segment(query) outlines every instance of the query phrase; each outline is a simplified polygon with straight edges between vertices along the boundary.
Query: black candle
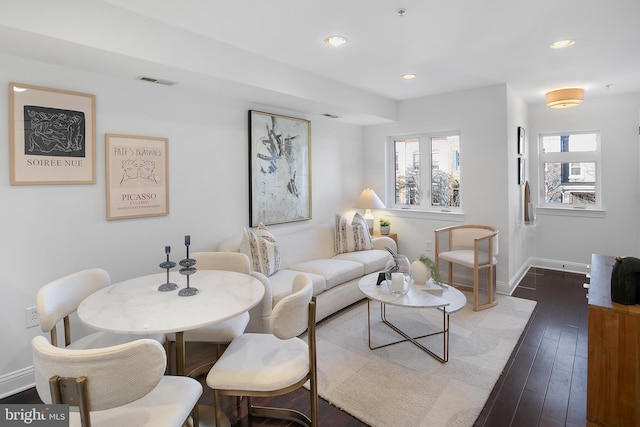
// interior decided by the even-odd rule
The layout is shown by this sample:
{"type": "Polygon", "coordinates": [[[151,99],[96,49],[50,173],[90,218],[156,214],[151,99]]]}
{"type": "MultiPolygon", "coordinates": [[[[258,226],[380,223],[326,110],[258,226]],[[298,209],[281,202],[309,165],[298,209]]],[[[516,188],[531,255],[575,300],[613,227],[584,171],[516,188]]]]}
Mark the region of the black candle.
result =
{"type": "Polygon", "coordinates": [[[170,253],[170,246],[165,246],[165,253],[168,254],[170,253]]]}
{"type": "Polygon", "coordinates": [[[186,235],[185,238],[185,245],[189,246],[190,244],[190,235],[186,235]]]}

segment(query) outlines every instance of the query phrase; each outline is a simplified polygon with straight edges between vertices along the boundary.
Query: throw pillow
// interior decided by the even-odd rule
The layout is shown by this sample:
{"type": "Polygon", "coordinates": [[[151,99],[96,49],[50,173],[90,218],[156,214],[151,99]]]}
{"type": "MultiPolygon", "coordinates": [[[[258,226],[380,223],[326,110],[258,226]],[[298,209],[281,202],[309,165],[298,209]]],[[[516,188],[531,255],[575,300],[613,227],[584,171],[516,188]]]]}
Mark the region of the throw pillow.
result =
{"type": "Polygon", "coordinates": [[[371,238],[366,221],[360,213],[356,213],[353,218],[350,225],[348,221],[343,215],[336,213],[335,218],[335,254],[373,249],[371,238]]]}
{"type": "Polygon", "coordinates": [[[249,257],[253,270],[261,273],[267,276],[271,276],[279,270],[280,266],[279,244],[269,230],[261,223],[260,223],[255,233],[247,228],[243,229],[243,238],[240,247],[240,251],[249,257]]]}

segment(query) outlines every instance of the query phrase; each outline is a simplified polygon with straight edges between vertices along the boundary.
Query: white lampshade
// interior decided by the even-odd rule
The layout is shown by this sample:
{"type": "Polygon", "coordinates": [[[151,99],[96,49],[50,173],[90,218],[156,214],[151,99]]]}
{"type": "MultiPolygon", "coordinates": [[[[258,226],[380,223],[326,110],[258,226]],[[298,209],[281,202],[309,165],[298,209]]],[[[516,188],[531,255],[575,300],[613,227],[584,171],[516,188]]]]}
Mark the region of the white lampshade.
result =
{"type": "Polygon", "coordinates": [[[373,230],[373,226],[374,218],[371,212],[371,209],[380,209],[385,208],[384,204],[373,190],[369,188],[365,188],[360,195],[355,207],[361,209],[365,209],[365,213],[364,218],[371,233],[373,230]]]}

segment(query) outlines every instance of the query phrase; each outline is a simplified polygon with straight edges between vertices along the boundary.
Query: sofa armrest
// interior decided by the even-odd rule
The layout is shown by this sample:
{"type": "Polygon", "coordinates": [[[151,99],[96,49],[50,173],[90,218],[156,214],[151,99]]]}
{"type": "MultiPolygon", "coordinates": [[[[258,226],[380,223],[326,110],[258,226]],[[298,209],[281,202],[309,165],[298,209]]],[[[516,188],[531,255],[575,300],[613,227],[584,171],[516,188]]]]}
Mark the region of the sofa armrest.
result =
{"type": "Polygon", "coordinates": [[[397,246],[395,241],[391,237],[385,236],[379,236],[375,237],[372,237],[372,243],[374,249],[385,250],[385,246],[388,247],[394,251],[394,253],[397,253],[397,246]]]}
{"type": "Polygon", "coordinates": [[[272,287],[269,278],[258,272],[253,271],[249,274],[258,280],[263,284],[265,291],[263,298],[258,304],[249,311],[250,315],[250,320],[245,332],[264,333],[268,331],[270,327],[270,321],[273,305],[272,303],[273,297],[272,287]]]}

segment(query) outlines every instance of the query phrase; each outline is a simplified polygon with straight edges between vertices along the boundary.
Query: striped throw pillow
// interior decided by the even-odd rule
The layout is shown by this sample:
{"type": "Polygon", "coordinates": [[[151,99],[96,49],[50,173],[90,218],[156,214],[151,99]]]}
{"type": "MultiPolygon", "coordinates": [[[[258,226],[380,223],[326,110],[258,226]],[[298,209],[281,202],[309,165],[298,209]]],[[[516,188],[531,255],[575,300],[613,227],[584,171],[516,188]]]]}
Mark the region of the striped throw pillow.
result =
{"type": "Polygon", "coordinates": [[[277,272],[280,268],[280,256],[278,243],[269,230],[261,223],[260,223],[255,233],[246,227],[243,231],[243,238],[240,247],[240,251],[244,253],[249,257],[253,270],[261,273],[266,276],[270,276],[277,272]]]}
{"type": "Polygon", "coordinates": [[[366,221],[360,213],[356,213],[353,218],[351,224],[342,214],[335,213],[335,237],[334,241],[336,254],[373,249],[371,238],[366,221]]]}

